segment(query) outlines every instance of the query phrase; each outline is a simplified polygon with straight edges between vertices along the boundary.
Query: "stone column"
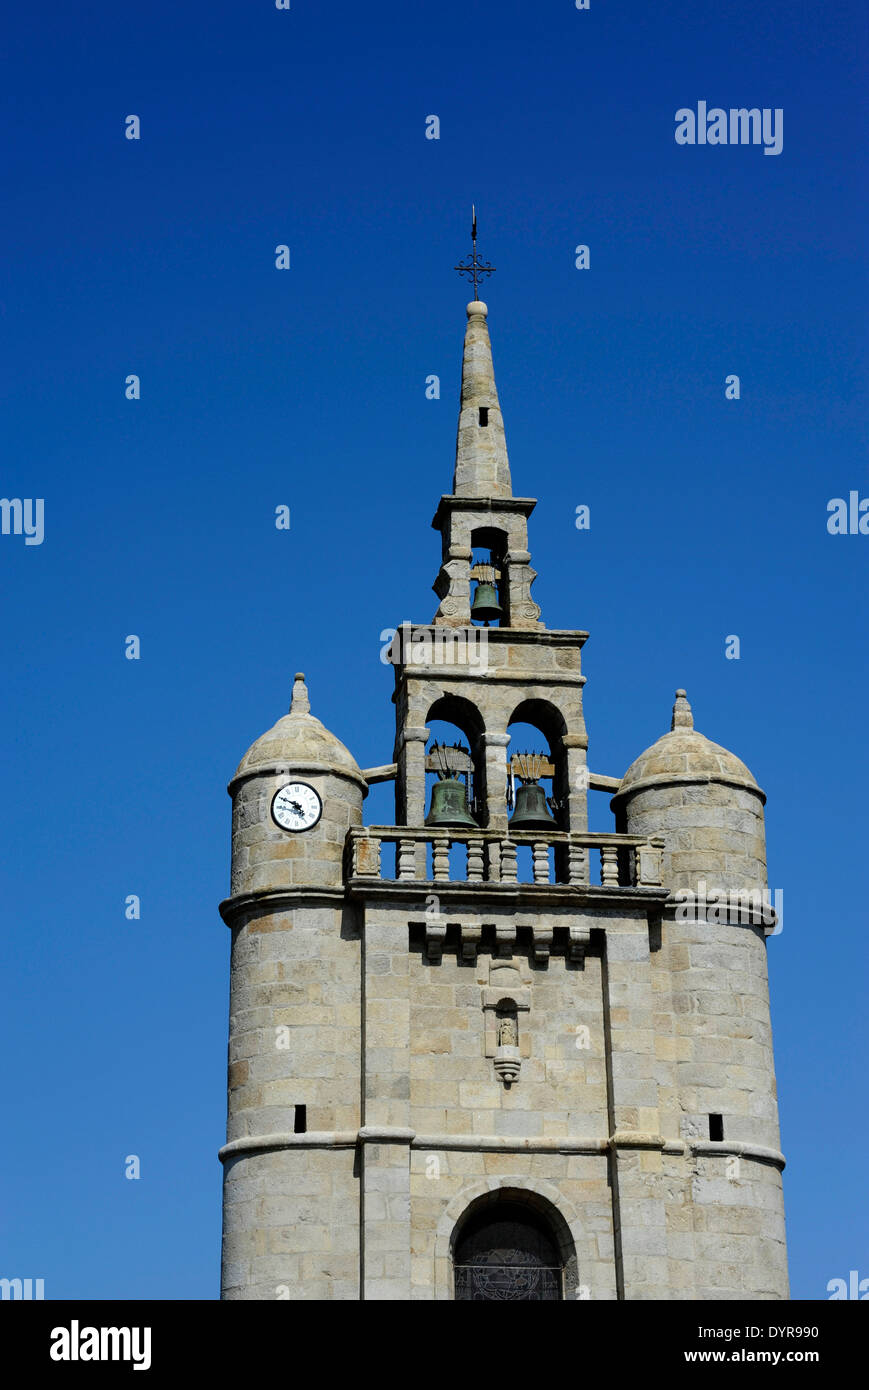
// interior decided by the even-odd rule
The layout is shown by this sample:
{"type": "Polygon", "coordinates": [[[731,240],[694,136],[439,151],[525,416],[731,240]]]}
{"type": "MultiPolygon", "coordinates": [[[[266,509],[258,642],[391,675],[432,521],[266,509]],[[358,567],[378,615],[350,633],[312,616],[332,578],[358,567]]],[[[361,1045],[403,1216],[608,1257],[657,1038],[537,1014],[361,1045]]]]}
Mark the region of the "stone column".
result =
{"type": "Polygon", "coordinates": [[[485,733],[483,737],[486,786],[485,790],[489,829],[501,832],[506,830],[508,818],[508,810],[505,797],[507,773],[507,749],[512,737],[506,733],[485,733]]]}
{"type": "MultiPolygon", "coordinates": [[[[483,735],[483,747],[486,804],[489,829],[505,834],[508,820],[508,811],[506,803],[507,749],[511,738],[510,734],[488,733],[483,735]]],[[[490,880],[497,881],[501,875],[500,861],[501,857],[500,845],[496,840],[487,844],[486,850],[487,862],[486,873],[490,880]]]]}
{"type": "Polygon", "coordinates": [[[586,832],[588,827],[587,735],[583,734],[566,734],[561,741],[565,750],[567,787],[565,793],[568,803],[568,822],[566,828],[576,832],[586,832]]]}
{"type": "MultiPolygon", "coordinates": [[[[399,793],[397,811],[400,817],[403,813],[406,825],[419,827],[423,826],[426,813],[426,790],[425,749],[430,733],[428,727],[407,725],[401,732],[398,739],[397,772],[399,793]]],[[[415,876],[419,879],[426,879],[426,845],[422,842],[415,847],[415,876]]]]}
{"type": "Polygon", "coordinates": [[[397,913],[380,921],[367,917],[364,929],[364,1068],[363,1123],[360,1133],[362,1174],[362,1244],[363,1298],[372,1300],[403,1301],[410,1299],[410,1139],[410,1020],[407,921],[397,913]]]}
{"type": "Polygon", "coordinates": [[[426,812],[425,803],[426,786],[425,769],[425,748],[430,732],[426,727],[406,726],[400,733],[399,740],[397,773],[401,784],[406,822],[409,826],[423,826],[426,812]]]}

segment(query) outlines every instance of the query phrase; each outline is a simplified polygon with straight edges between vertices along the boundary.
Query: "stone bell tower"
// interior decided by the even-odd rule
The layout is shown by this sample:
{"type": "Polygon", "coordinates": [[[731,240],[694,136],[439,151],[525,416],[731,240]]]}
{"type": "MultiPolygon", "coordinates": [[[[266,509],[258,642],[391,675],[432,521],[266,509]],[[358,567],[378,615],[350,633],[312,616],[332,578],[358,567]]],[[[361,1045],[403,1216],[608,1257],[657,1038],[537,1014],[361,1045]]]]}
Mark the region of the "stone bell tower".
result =
{"type": "Polygon", "coordinates": [[[431,523],[443,540],[434,621],[402,625],[392,644],[396,730],[392,761],[364,770],[311,713],[304,680],[297,676],[291,711],[249,749],[233,779],[232,895],[220,908],[232,932],[228,1141],[221,1154],[225,1167],[223,1297],[245,1299],[489,1300],[786,1298],[788,1294],[778,1132],[766,973],[766,938],[776,919],[765,912],[764,795],[740,760],[696,731],[684,692],[678,692],[672,728],[620,778],[588,771],[581,630],[549,630],[533,597],[527,525],[536,501],[513,493],[484,302],[468,304],[455,473],[431,523]],[[395,824],[363,825],[362,802],[370,783],[395,782],[395,824]],[[512,725],[538,730],[539,757],[514,798],[516,778],[529,769],[511,749],[512,725]],[[588,832],[587,794],[611,793],[615,824],[609,832],[588,832]],[[433,748],[431,722],[446,721],[459,732],[456,746],[433,748]],[[552,798],[530,790],[538,778],[551,779],[552,798]],[[450,799],[431,789],[434,774],[450,784],[450,799]]]}

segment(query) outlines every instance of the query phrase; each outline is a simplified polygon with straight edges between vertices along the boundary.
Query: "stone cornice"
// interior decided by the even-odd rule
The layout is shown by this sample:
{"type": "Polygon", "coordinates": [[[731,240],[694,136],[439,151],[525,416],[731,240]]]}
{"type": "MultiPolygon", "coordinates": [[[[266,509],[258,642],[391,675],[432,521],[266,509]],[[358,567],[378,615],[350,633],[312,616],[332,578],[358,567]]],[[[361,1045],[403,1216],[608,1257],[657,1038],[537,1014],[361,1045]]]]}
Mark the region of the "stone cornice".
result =
{"type": "MultiPolygon", "coordinates": [[[[590,636],[588,630],[538,629],[526,629],[515,627],[491,627],[483,629],[467,624],[452,627],[445,624],[432,622],[413,622],[407,621],[407,630],[410,635],[426,630],[433,634],[469,632],[476,633],[485,630],[488,642],[494,645],[529,645],[561,647],[583,646],[590,636]]],[[[427,669],[414,662],[408,663],[392,663],[400,672],[427,669]]],[[[557,673],[558,678],[569,676],[571,672],[559,669],[557,673]]],[[[444,666],[433,668],[443,671],[444,666]]]]}
{"type": "Polygon", "coordinates": [[[242,784],[255,778],[276,775],[294,775],[298,773],[311,773],[338,777],[356,783],[367,793],[368,783],[361,770],[356,772],[345,766],[325,760],[299,759],[288,760],[258,764],[253,768],[233,777],[226,788],[231,797],[242,784]]]}
{"type": "Polygon", "coordinates": [[[465,901],[471,906],[489,899],[492,904],[514,904],[523,909],[550,909],[561,905],[575,908],[588,907],[597,909],[664,905],[667,895],[667,888],[588,885],[450,881],[432,880],[386,880],[357,876],[347,880],[346,889],[301,885],[259,890],[233,895],[219,903],[219,912],[226,925],[232,927],[238,918],[253,911],[264,913],[275,912],[300,906],[336,906],[348,900],[406,902],[424,912],[421,901],[427,893],[436,891],[445,904],[465,901]]]}
{"type": "Polygon", "coordinates": [[[512,904],[522,909],[550,910],[559,906],[575,908],[646,908],[665,904],[668,889],[657,887],[610,886],[575,884],[540,884],[485,881],[481,882],[438,880],[380,880],[372,877],[356,876],[347,881],[347,895],[354,900],[404,902],[415,904],[421,914],[425,910],[422,901],[426,893],[436,893],[443,903],[465,903],[470,907],[479,902],[481,911],[487,901],[493,906],[512,904]]]}
{"type": "Polygon", "coordinates": [[[719,773],[711,774],[692,772],[691,773],[650,775],[631,782],[611,798],[611,808],[614,812],[618,804],[631,798],[637,793],[647,789],[681,785],[724,785],[749,792],[760,799],[762,805],[766,803],[766,795],[756,783],[727,773],[719,773]]]}
{"type": "Polygon", "coordinates": [[[222,1163],[234,1157],[294,1148],[355,1148],[359,1140],[359,1130],[350,1131],[313,1131],[301,1134],[291,1133],[275,1133],[258,1136],[246,1136],[229,1142],[218,1151],[218,1158],[222,1163]]]}
{"type": "Polygon", "coordinates": [[[777,913],[771,903],[762,897],[765,890],[768,896],[769,889],[721,889],[711,886],[703,900],[703,906],[698,910],[698,900],[678,899],[676,893],[683,890],[671,891],[665,905],[664,920],[736,926],[759,927],[767,938],[774,934],[779,921],[777,913]],[[687,909],[693,909],[694,915],[677,916],[687,909]]]}
{"type": "Polygon", "coordinates": [[[491,683],[514,686],[518,689],[524,689],[531,685],[547,684],[552,685],[557,683],[558,688],[584,687],[588,678],[576,671],[560,670],[556,673],[549,671],[542,671],[536,674],[490,665],[482,676],[480,667],[457,665],[425,665],[420,662],[396,667],[398,681],[405,685],[412,680],[441,682],[447,674],[451,683],[467,681],[477,684],[482,678],[491,683]]]}
{"type": "Polygon", "coordinates": [[[234,895],[222,901],[219,905],[220,915],[228,926],[233,926],[237,917],[255,909],[264,912],[278,911],[300,905],[307,906],[333,906],[345,902],[345,892],[343,888],[331,888],[300,885],[254,891],[234,895]]]}
{"type": "Polygon", "coordinates": [[[691,1140],[690,1147],[692,1154],[700,1156],[723,1155],[734,1155],[768,1163],[781,1169],[786,1165],[785,1156],[779,1151],[772,1148],[739,1141],[707,1141],[691,1140]]]}
{"type": "Polygon", "coordinates": [[[738,1156],[784,1169],[786,1160],[779,1150],[740,1141],[707,1141],[666,1139],[660,1135],[634,1131],[618,1131],[608,1137],[538,1136],[527,1137],[492,1135],[418,1134],[411,1128],[374,1125],[348,1131],[314,1131],[302,1134],[278,1133],[243,1137],[229,1142],[218,1151],[221,1163],[238,1156],[288,1149],[317,1148],[352,1148],[359,1144],[401,1144],[416,1150],[437,1151],[572,1154],[603,1154],[625,1150],[655,1150],[678,1156],[738,1156]]]}
{"type": "Polygon", "coordinates": [[[432,529],[441,530],[445,514],[455,511],[521,513],[526,517],[530,516],[537,504],[537,499],[512,497],[475,497],[453,494],[443,494],[440,499],[435,515],[432,520],[432,529]]]}

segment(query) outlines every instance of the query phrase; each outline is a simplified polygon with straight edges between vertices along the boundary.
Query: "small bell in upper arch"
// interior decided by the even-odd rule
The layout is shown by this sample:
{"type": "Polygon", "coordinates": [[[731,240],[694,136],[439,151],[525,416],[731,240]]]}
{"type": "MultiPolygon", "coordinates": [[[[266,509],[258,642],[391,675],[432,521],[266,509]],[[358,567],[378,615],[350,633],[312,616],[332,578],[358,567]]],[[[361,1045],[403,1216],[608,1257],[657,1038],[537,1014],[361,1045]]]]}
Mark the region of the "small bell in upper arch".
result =
{"type": "Polygon", "coordinates": [[[500,619],[503,615],[503,610],[497,600],[497,592],[493,584],[479,581],[475,593],[471,610],[471,621],[482,621],[486,623],[500,619]]]}
{"type": "Polygon", "coordinates": [[[481,563],[475,566],[473,576],[477,582],[470,615],[472,621],[480,621],[488,624],[503,617],[503,610],[498,601],[498,596],[495,584],[495,570],[493,565],[481,563]]]}

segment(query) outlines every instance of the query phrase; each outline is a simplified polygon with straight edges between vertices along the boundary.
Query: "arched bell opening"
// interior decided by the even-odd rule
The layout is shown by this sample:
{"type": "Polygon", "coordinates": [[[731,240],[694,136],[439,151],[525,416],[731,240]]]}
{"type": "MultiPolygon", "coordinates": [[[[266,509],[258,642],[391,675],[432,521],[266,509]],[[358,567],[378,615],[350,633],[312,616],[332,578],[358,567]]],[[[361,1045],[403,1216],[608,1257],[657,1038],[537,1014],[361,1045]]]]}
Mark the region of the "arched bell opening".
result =
{"type": "Polygon", "coordinates": [[[491,1192],[473,1202],[457,1223],[451,1242],[455,1300],[462,1301],[559,1301],[572,1296],[576,1283],[576,1252],[568,1225],[557,1209],[535,1192],[507,1187],[491,1192]]]}
{"type": "Polygon", "coordinates": [[[425,720],[430,736],[426,748],[426,825],[473,829],[480,825],[485,815],[485,783],[484,724],[477,707],[463,697],[448,695],[440,698],[430,708],[425,720]]]}
{"type": "MultiPolygon", "coordinates": [[[[567,727],[563,714],[556,706],[546,700],[532,699],[521,702],[515,709],[508,723],[511,740],[508,762],[508,805],[511,811],[507,830],[531,832],[537,827],[545,836],[546,830],[562,831],[570,828],[569,780],[568,757],[564,743],[567,727]]],[[[569,868],[566,845],[555,845],[551,853],[554,881],[567,881],[569,868]]]]}
{"type": "Polygon", "coordinates": [[[540,828],[563,829],[567,827],[567,797],[568,787],[566,751],[562,742],[566,727],[560,712],[544,701],[524,701],[517,707],[507,725],[511,737],[508,764],[508,805],[517,828],[530,828],[537,820],[540,828]]]}
{"type": "Polygon", "coordinates": [[[471,547],[470,576],[476,586],[471,598],[471,621],[484,626],[509,626],[509,588],[506,558],[508,544],[507,533],[491,527],[475,529],[471,535],[471,547]]]}

